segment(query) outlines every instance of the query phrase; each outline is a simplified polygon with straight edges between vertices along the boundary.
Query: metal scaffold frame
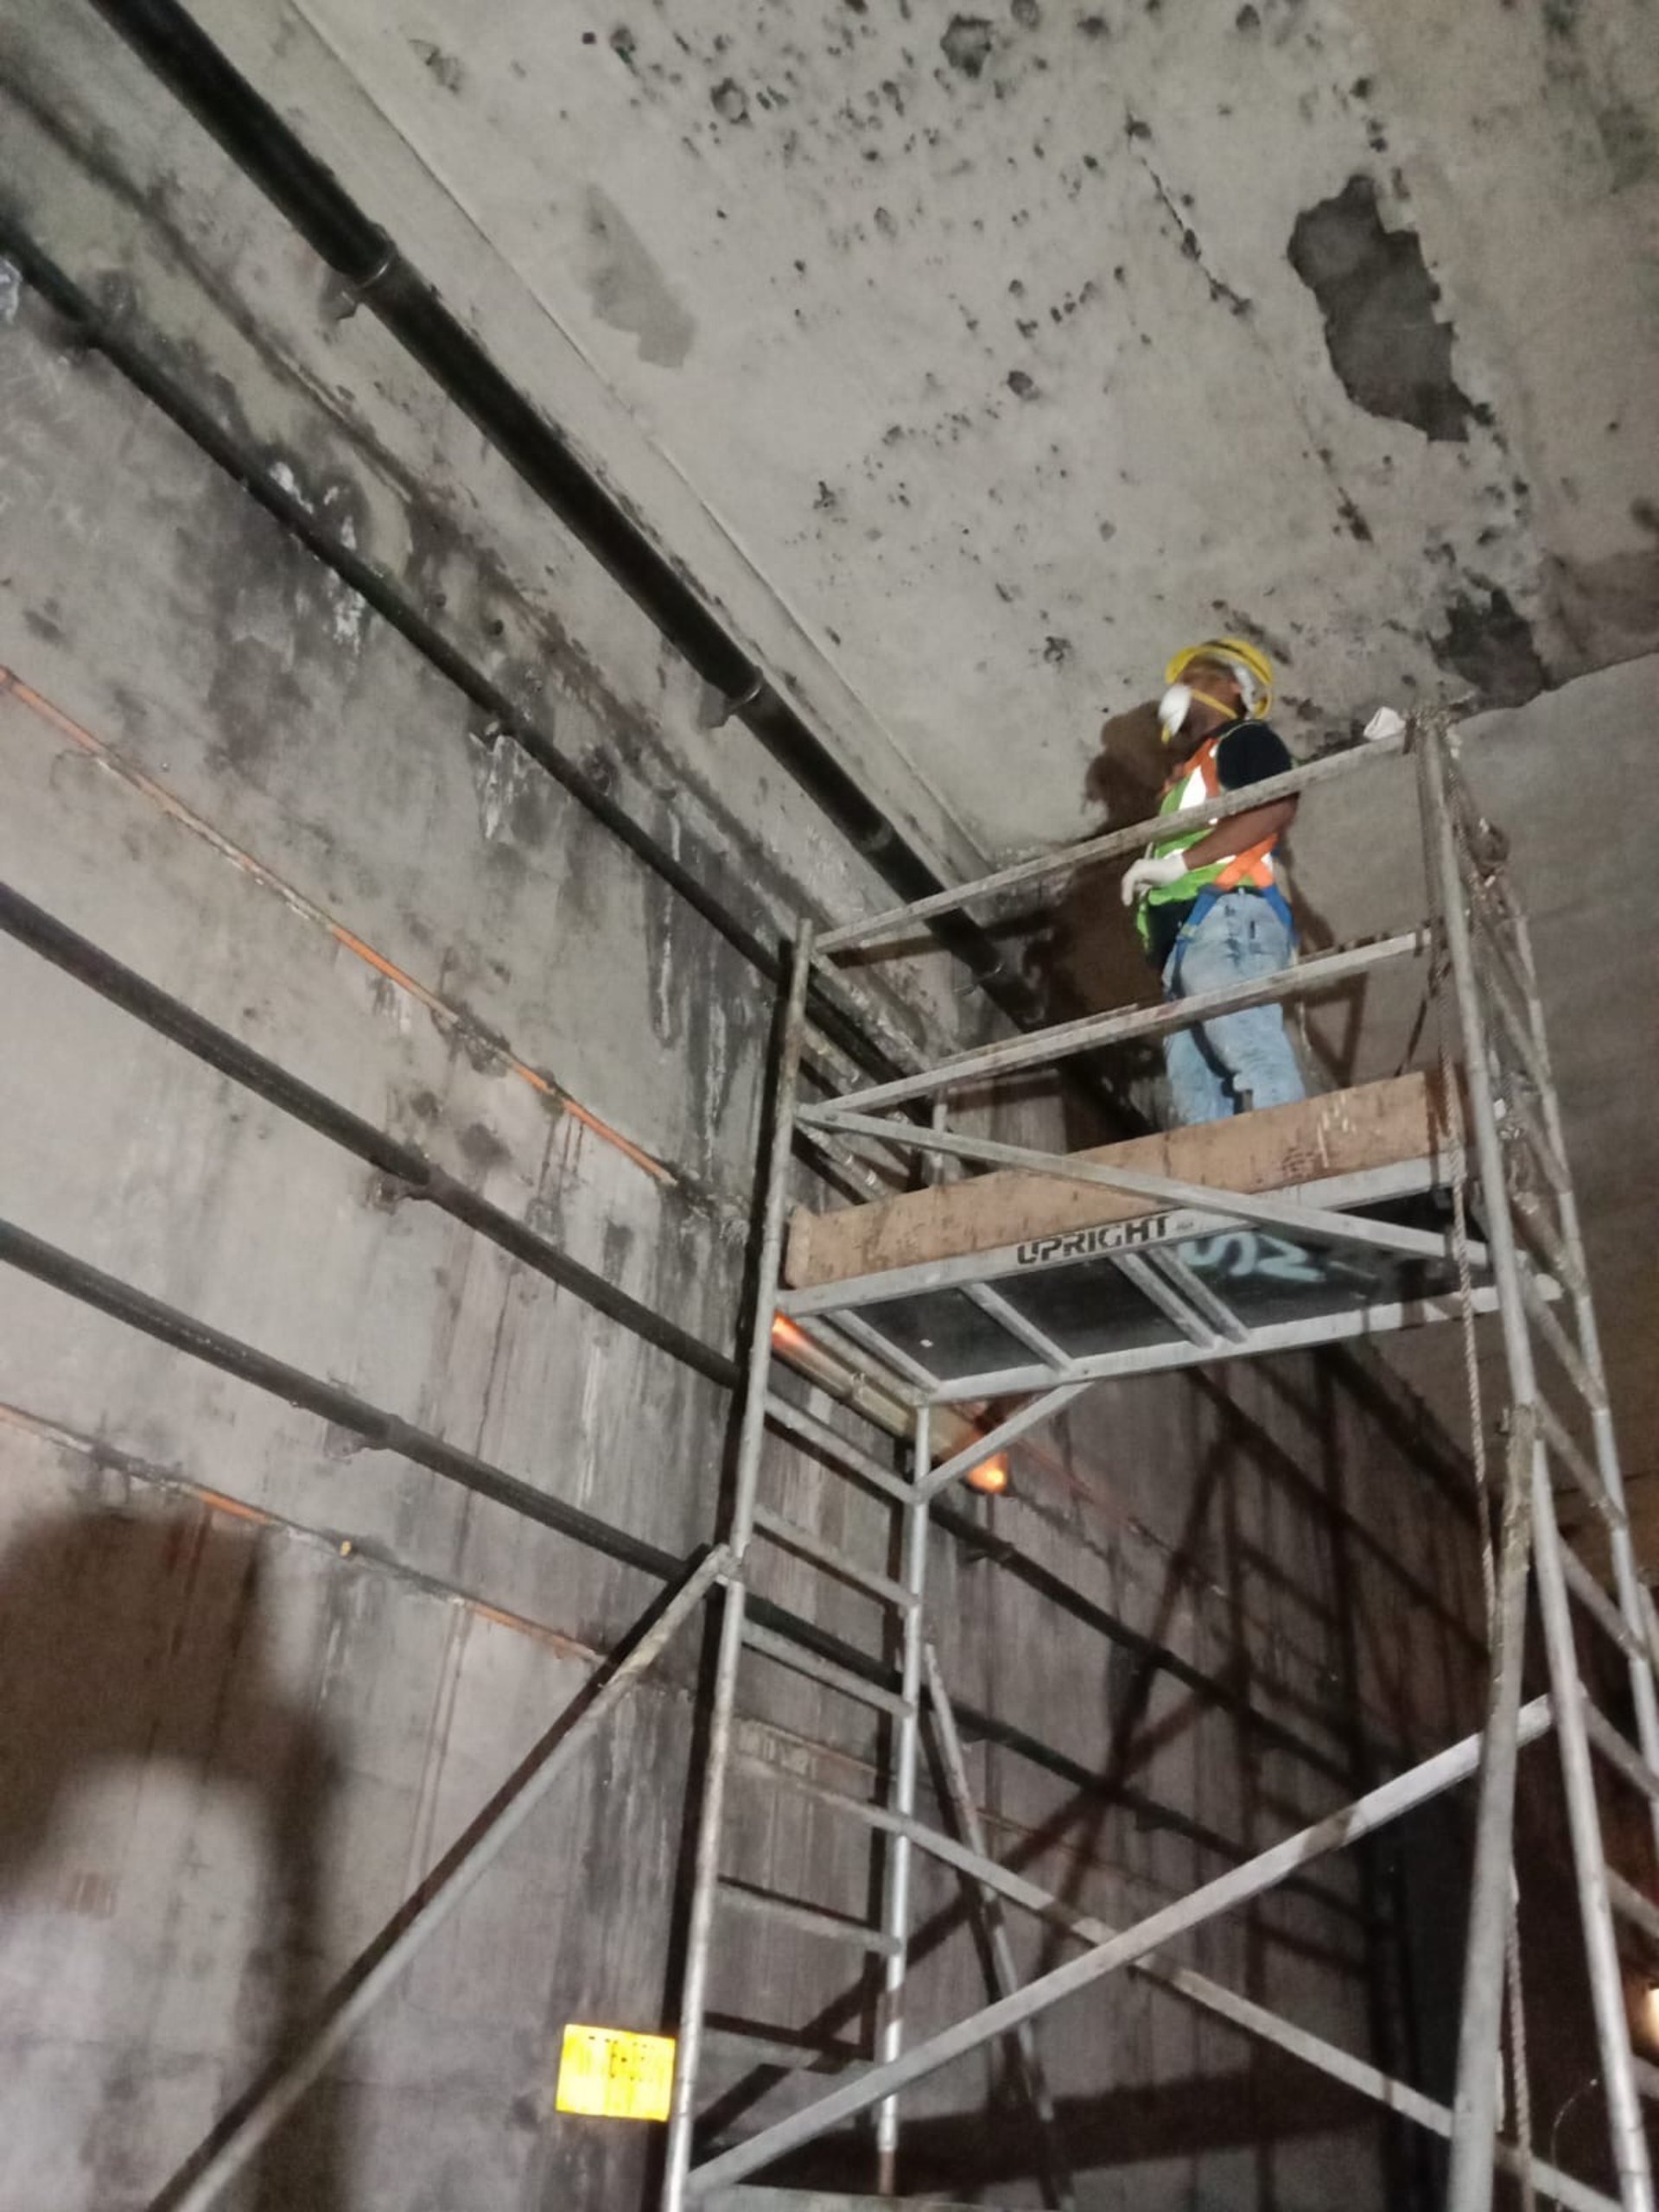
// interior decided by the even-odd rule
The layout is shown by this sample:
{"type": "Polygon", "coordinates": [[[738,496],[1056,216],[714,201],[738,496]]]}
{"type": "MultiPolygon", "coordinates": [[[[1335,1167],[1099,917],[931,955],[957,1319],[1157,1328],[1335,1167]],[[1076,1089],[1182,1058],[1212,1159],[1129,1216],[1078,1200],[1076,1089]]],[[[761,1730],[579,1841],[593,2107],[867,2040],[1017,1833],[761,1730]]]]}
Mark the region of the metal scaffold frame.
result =
{"type": "Polygon", "coordinates": [[[877,2188],[894,2190],[901,2092],[957,2058],[1007,2036],[1042,2135],[1046,2202],[1069,2204],[1071,2190],[1032,2029],[1045,2009],[1122,1967],[1156,1981],[1451,2143],[1449,2212],[1488,2212],[1497,2171],[1574,2212],[1655,2212],[1640,2094],[1659,2093],[1659,2074],[1633,2050],[1614,1920],[1659,1938],[1659,1908],[1605,1864],[1593,1754],[1648,1799],[1659,1835],[1659,1623],[1637,1574],[1530,944],[1442,720],[1422,719],[1394,739],[1354,747],[1155,824],[1161,838],[1408,753],[1414,760],[1432,909],[1426,922],[1372,943],[1319,955],[1264,982],[1021,1033],[805,1106],[799,1098],[810,982],[884,942],[913,952],[919,924],[1138,851],[1154,827],[1142,823],[822,936],[800,925],[783,1022],[734,1502],[722,1537],[738,1564],[724,1589],[709,1758],[702,1791],[663,2212],[721,2203],[723,2192],[843,2123],[874,2112],[877,2188]],[[1498,1314],[1509,1396],[1500,1540],[1488,1560],[1491,1684],[1485,1726],[1124,1930],[1075,1911],[988,1856],[924,1609],[928,1507],[942,1491],[1105,1378],[1300,1348],[1433,1320],[1462,1320],[1470,1363],[1475,1317],[1498,1314]],[[1458,1205],[1450,1232],[1408,1227],[1362,1211],[1394,1191],[1387,1178],[1254,1195],[963,1135],[947,1127],[949,1100],[1116,1042],[1157,1036],[1245,1007],[1305,997],[1383,963],[1431,956],[1431,995],[1447,986],[1460,1040],[1464,1092],[1449,1084],[1458,1205]],[[869,1944],[882,1958],[883,1997],[874,2062],[807,2107],[702,2157],[696,2133],[700,2060],[717,1913],[728,1771],[735,1758],[887,1838],[882,1915],[869,1944]],[[1478,1796],[1456,2094],[1450,2107],[1164,1955],[1173,1939],[1294,1876],[1300,1869],[1471,1777],[1478,1796]],[[868,1172],[875,1157],[1016,1169],[1139,1198],[1169,1230],[1156,1245],[1124,1243],[1107,1255],[1175,1328],[1173,1340],[1084,1357],[1070,1354],[998,1293],[996,1255],[925,1263],[794,1293],[780,1287],[787,1186],[798,1147],[865,1197],[885,1190],[868,1172]],[[827,1461],[887,1494],[897,1516],[904,1574],[886,1593],[901,1614],[899,1688],[883,1691],[746,1628],[746,1573],[753,1543],[790,1533],[758,1497],[767,1421],[801,1436],[810,1421],[772,1388],[772,1315],[823,1351],[874,1373],[886,1401],[911,1408],[913,1445],[905,1480],[821,1426],[812,1439],[827,1461]],[[1529,2138],[1514,1921],[1512,1842],[1518,1753],[1548,1732],[1559,1749],[1618,2196],[1539,2158],[1529,2138]],[[1215,1224],[1270,1224],[1321,1245],[1352,1244],[1457,1270],[1458,1290],[1254,1328],[1181,1262],[1175,1243],[1215,1224]],[[791,1665],[887,1712],[893,1739],[879,1802],[854,1798],[734,1751],[737,1683],[745,1651],[791,1665]],[[995,1989],[969,2018],[906,2045],[904,2017],[911,1866],[919,1850],[969,1879],[990,1919],[995,1989]],[[936,1373],[871,1322],[870,1309],[945,1287],[964,1292],[1015,1345],[1005,1365],[967,1375],[936,1373]],[[1631,1745],[1591,1701],[1580,1669],[1573,1603],[1628,1659],[1637,1741],[1631,1745]],[[1085,1948],[1021,1987],[999,1915],[1005,1903],[1033,1913],[1085,1948]],[[1611,1594],[1564,1541],[1555,1516],[1558,1476],[1587,1494],[1611,1544],[1611,1594]],[[1009,1395],[1025,1399],[987,1433],[935,1461],[930,1424],[953,1402],[1009,1395]],[[957,1835],[931,1830],[914,1815],[918,1738],[925,1714],[934,1726],[957,1835]],[[1522,1700],[1523,1633],[1532,1591],[1542,1621],[1550,1694],[1522,1700]],[[1583,1411],[1587,1447],[1539,1386],[1541,1345],[1583,1411]],[[1516,2100],[1507,2121],[1499,2113],[1507,1985],[1516,2100]]]}
{"type": "MultiPolygon", "coordinates": [[[[1530,939],[1442,723],[1428,721],[1156,824],[1160,836],[1409,753],[1416,771],[1432,911],[1425,923],[1370,944],[1319,956],[1268,983],[1024,1033],[870,1085],[809,1019],[838,961],[945,913],[1123,856],[1149,840],[1146,823],[817,938],[810,922],[798,929],[781,1020],[747,1359],[740,1370],[664,1323],[649,1322],[663,1348],[739,1392],[735,1478],[718,1544],[683,1562],[639,1544],[529,1485],[0,1223],[0,1258],[213,1365],[337,1421],[477,1493],[644,1568],[671,1585],[335,1986],[306,2037],[245,2092],[156,2201],[176,2212],[205,2212],[250,2161],[608,1717],[720,1593],[663,2192],[663,2212],[722,2211],[727,2190],[849,2120],[873,2115],[874,2181],[887,2197],[898,2185],[904,2092],[953,2060],[1001,2040],[1033,2121],[1033,2158],[1046,2204],[1070,2209],[1076,2198],[1035,2027],[1048,2007],[1123,1968],[1451,2144],[1449,2212],[1489,2212],[1496,2172],[1573,2212],[1655,2212],[1640,2097],[1659,2095],[1659,2071],[1634,2051],[1620,1974],[1619,1925],[1659,1949],[1659,1904],[1605,1862],[1596,1768],[1645,1798],[1659,1845],[1659,1618],[1637,1572],[1530,939]],[[991,1856],[925,1609],[930,1533],[950,1522],[946,1491],[1108,1376],[1168,1371],[1434,1322],[1461,1321],[1471,1378],[1475,1319],[1498,1315],[1507,1375],[1507,1443],[1486,1561],[1491,1671],[1483,1729],[1402,1770],[1125,1929],[1080,1911],[991,1856]],[[1452,1230],[1402,1223],[1395,1202],[1429,1187],[1426,1162],[1254,1193],[972,1136],[947,1127],[950,1094],[1249,1005],[1305,995],[1384,962],[1428,953],[1461,1037],[1461,1089],[1442,1036],[1442,1096],[1452,1110],[1452,1230]],[[1478,1796],[1455,2096],[1450,2106],[1173,1958],[1176,1941],[1437,1796],[1473,1778],[1478,1796]],[[997,1250],[787,1293],[779,1287],[792,1165],[804,1147],[836,1186],[883,1198],[894,1159],[1015,1170],[1135,1200],[1132,1234],[1084,1240],[1169,1326],[1161,1341],[1079,1357],[1021,1310],[997,1250]],[[700,2157],[698,2090],[720,1913],[758,1912],[814,1942],[850,1942],[880,1965],[874,2060],[805,2107],[700,2157]],[[1514,1899],[1514,1802],[1519,1751],[1549,1732],[1558,1744],[1617,2195],[1536,2155],[1527,2112],[1514,1899]],[[883,1840],[879,1905],[869,1923],[731,1880],[721,1859],[729,1778],[737,1769],[795,1792],[883,1840]],[[1457,1277],[1443,1288],[1255,1325],[1182,1257],[1192,1237],[1244,1224],[1457,1277]],[[739,1678],[747,1659],[786,1668],[876,1713],[887,1737],[877,1796],[857,1798],[738,1744],[739,1678]],[[905,2014],[918,1856],[960,1876],[980,1919],[990,1999],[969,2018],[909,2041],[905,2014]],[[863,1562],[762,1496],[767,1431],[800,1445],[892,1513],[889,1555],[863,1562]],[[942,1376],[890,1340],[868,1316],[899,1295],[963,1294],[1009,1345],[998,1368],[942,1376]],[[881,1650],[861,1652],[753,1591],[753,1560],[771,1547],[865,1592],[887,1622],[881,1650]],[[1578,1662],[1577,1619],[1614,1643],[1628,1663],[1635,1743],[1591,1701],[1578,1662]],[[776,1365],[782,1359],[905,1450],[902,1470],[795,1401],[776,1365]],[[1610,1545],[1611,1591],[1562,1540],[1557,1483],[1586,1497],[1610,1545]],[[1021,1986],[1004,1908],[1031,1914],[1079,1952],[1021,1986]],[[923,1726],[931,1727],[950,1834],[917,1817],[923,1726]],[[1548,1665],[1548,1696],[1524,1694],[1524,1627],[1535,1593],[1548,1665]],[[988,1429],[969,1435],[958,1401],[1020,1399],[988,1429]],[[802,1103],[806,1065],[841,1092],[802,1103]],[[1498,2111],[1505,2056],[1516,2089],[1508,2117],[1498,2111]]],[[[572,1273],[564,1256],[10,893],[0,893],[0,926],[132,1014],[561,1281],[572,1273]]],[[[593,1302],[644,1331],[649,1319],[594,1279],[593,1302]]],[[[1262,1738],[1314,1756],[1276,1723],[1252,1713],[1262,1738]]],[[[1471,1389],[1474,1471],[1484,1469],[1484,1430],[1471,1389]]],[[[793,2046],[769,2044],[765,2064],[789,2064],[793,2046]]]]}

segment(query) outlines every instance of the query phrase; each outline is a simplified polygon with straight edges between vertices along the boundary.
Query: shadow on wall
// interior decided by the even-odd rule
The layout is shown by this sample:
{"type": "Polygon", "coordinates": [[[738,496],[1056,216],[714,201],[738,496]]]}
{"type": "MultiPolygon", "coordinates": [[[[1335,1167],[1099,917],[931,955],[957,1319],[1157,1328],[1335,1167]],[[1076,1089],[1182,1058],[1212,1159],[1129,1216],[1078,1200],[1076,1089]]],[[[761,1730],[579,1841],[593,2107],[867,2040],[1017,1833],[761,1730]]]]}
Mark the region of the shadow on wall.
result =
{"type": "MultiPolygon", "coordinates": [[[[211,2075],[237,2088],[284,2055],[321,1992],[323,1904],[322,1845],[333,1775],[327,1737],[312,1713],[295,1709],[271,1678],[257,1531],[228,1529],[199,1512],[180,1508],[162,1517],[106,1510],[58,1516],[32,1529],[0,1565],[0,1903],[50,1883],[78,1784],[117,1761],[166,1764],[207,1790],[231,1792],[247,1808],[259,1857],[258,1942],[243,1962],[232,2020],[193,2015],[175,1986],[165,2009],[196,2028],[211,2075]]],[[[126,2050],[111,2050],[94,2139],[81,2147],[99,2202],[174,2203],[188,2172],[154,2196],[161,2175],[134,2172],[136,2119],[152,2085],[143,2075],[171,2056],[144,2040],[163,2011],[160,1982],[133,2009],[138,2033],[126,2050]]],[[[344,2116],[338,2094],[308,2099],[274,2139],[238,2200],[251,2212],[345,2212],[338,2147],[344,2116]]],[[[181,1848],[186,1921],[202,1944],[212,1940],[213,1907],[188,1837],[181,1848]]],[[[161,1974],[188,1975],[192,1943],[157,1942],[161,1974]]],[[[87,2063],[96,2063],[99,2022],[82,2025],[87,2063]]],[[[48,2109],[40,2126],[65,2125],[48,2109]]]]}

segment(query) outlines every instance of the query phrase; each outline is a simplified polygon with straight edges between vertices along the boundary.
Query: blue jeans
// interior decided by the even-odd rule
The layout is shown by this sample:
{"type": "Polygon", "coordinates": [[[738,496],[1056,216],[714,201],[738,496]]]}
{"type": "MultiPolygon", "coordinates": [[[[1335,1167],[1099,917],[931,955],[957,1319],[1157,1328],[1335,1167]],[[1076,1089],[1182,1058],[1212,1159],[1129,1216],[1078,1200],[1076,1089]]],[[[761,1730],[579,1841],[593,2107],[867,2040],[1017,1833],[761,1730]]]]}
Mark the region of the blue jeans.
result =
{"type": "MultiPolygon", "coordinates": [[[[1277,1004],[1224,1014],[1195,1028],[1170,1033],[1163,1046],[1175,1125],[1195,1124],[1305,1098],[1306,1087],[1277,1004]]],[[[1166,995],[1172,999],[1189,998],[1276,974],[1292,965],[1295,942],[1283,918],[1263,897],[1239,890],[1218,897],[1194,931],[1188,924],[1164,971],[1166,995]]]]}

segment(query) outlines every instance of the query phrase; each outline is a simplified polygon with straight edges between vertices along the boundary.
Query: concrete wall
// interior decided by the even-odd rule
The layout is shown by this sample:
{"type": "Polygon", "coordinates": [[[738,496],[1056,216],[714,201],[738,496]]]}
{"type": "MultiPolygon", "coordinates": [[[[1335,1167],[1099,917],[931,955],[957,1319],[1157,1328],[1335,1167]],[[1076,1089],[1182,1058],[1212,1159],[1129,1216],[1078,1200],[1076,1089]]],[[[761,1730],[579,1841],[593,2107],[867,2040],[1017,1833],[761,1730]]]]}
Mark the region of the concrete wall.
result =
{"type": "MultiPolygon", "coordinates": [[[[476,727],[461,697],[103,359],[74,348],[29,286],[0,293],[0,880],[334,1101],[405,1140],[588,1268],[721,1351],[734,1340],[772,992],[740,954],[547,775],[476,727]]],[[[113,2211],[145,2203],[653,1597],[660,1582],[10,1268],[0,1277],[3,1899],[0,1921],[0,2209],[113,2211]]],[[[1090,1909],[1125,1917],[1193,1885],[1471,1721],[1465,1524],[1392,1389],[1354,1367],[1119,1387],[1020,1465],[1020,1497],[976,1509],[985,1544],[936,1544],[937,1615],[950,1679],[999,1726],[972,1757],[996,1847],[1090,1909]],[[1177,1651],[1188,1674],[1147,1673],[1135,1635],[1177,1651]]],[[[690,676],[365,315],[330,319],[321,270],[96,26],[8,12],[1,105],[8,194],[38,237],[233,429],[550,720],[558,744],[758,928],[800,902],[844,913],[880,890],[741,728],[705,729],[690,676]]],[[[4,1215],[28,1233],[677,1559],[712,1533],[728,1427],[725,1391],[5,938],[4,1215]]],[[[479,1889],[264,2160],[243,2202],[349,2211],[631,2206],[648,2187],[656,2133],[554,2118],[556,2045],[572,2018],[655,2027],[669,2018],[696,1649],[687,1643],[479,1889]]],[[[1144,1987],[1125,1982],[1075,2003],[1044,2040],[1090,2208],[1400,2203],[1370,2118],[1144,1987]]],[[[1372,1885],[1337,1866],[1197,1943],[1201,1963],[1360,2050],[1371,2042],[1372,1885]]],[[[1031,2202],[1032,2145],[996,2067],[981,2057],[918,2093],[909,2181],[1031,2202]]],[[[868,2036],[871,1998],[841,1955],[733,1923],[716,1959],[716,2008],[781,2031],[868,2036]]],[[[792,1894],[860,1910],[876,1866],[861,1832],[742,1781],[734,1866],[792,1894]]],[[[782,1677],[745,1689],[745,1751],[857,1789],[882,1753],[868,1712],[782,1677]]],[[[954,1888],[925,1873],[918,2028],[976,2002],[982,1984],[954,1888]]],[[[771,1472],[800,1516],[874,1556],[880,1518],[812,1460],[779,1453],[771,1472]]],[[[864,1599],[777,1560],[766,1590],[842,1637],[874,1638],[864,1599]]],[[[823,2083],[764,2079],[728,2044],[710,2068],[734,2127],[823,2083]]],[[[915,1027],[960,1018],[944,974],[886,1014],[915,1027]]]]}

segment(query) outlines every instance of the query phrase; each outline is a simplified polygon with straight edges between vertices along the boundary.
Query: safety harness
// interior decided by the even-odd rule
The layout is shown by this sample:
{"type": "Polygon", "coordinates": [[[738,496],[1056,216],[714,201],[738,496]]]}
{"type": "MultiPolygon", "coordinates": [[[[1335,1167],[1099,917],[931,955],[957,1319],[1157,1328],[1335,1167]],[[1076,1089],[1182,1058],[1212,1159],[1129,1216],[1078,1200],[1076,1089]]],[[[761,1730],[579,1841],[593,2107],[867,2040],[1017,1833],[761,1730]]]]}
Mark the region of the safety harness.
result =
{"type": "MultiPolygon", "coordinates": [[[[1186,946],[1219,898],[1235,890],[1246,889],[1263,898],[1284,922],[1294,942],[1295,928],[1291,910],[1277,884],[1272,856],[1279,839],[1275,834],[1226,859],[1190,869],[1170,885],[1154,887],[1142,895],[1137,912],[1137,926],[1144,944],[1151,945],[1150,910],[1154,906],[1192,903],[1178,936],[1166,977],[1167,991],[1174,995],[1186,946]]],[[[1179,813],[1222,792],[1215,757],[1221,742],[1243,723],[1235,722],[1205,740],[1166,785],[1160,804],[1160,813],[1179,813]]],[[[1151,846],[1156,857],[1184,851],[1210,834],[1202,825],[1151,846]]]]}

